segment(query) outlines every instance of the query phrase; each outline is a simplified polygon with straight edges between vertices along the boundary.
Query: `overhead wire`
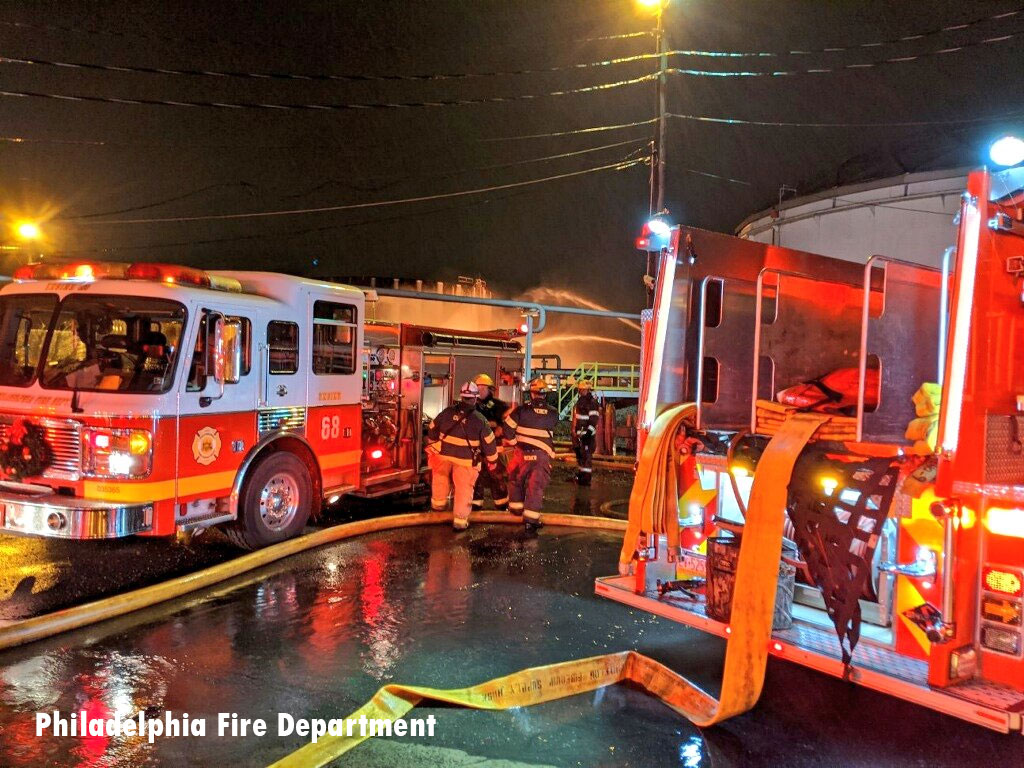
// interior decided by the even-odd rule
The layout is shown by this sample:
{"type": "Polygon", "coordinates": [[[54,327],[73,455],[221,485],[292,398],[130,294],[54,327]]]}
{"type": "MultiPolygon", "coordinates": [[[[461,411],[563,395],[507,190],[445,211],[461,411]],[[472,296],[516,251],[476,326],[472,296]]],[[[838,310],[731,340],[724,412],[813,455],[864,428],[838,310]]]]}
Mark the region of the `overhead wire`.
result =
{"type": "Polygon", "coordinates": [[[115,215],[153,208],[190,198],[211,190],[223,188],[239,188],[253,189],[259,186],[243,181],[211,184],[183,193],[148,203],[115,210],[67,216],[62,216],[62,220],[80,220],[109,215],[115,215]]]}
{"type": "MultiPolygon", "coordinates": [[[[643,53],[596,61],[558,65],[550,67],[483,71],[393,74],[353,73],[300,73],[280,71],[249,71],[208,68],[178,68],[54,60],[37,57],[5,55],[0,56],[0,63],[63,69],[199,78],[328,82],[437,81],[547,74],[595,68],[604,68],[670,57],[758,58],[854,51],[882,46],[897,42],[924,39],[934,32],[902,37],[894,41],[802,51],[789,51],[784,54],[767,51],[736,51],[675,49],[664,52],[643,53]]],[[[668,68],[668,73],[692,76],[723,77],[776,77],[789,75],[827,73],[845,69],[864,68],[911,61],[932,56],[949,54],[975,47],[1003,42],[1023,36],[1024,32],[1018,31],[913,55],[892,57],[872,62],[845,64],[828,67],[766,71],[725,71],[682,68],[668,68]]],[[[981,22],[977,21],[943,28],[940,32],[966,29],[981,22]]],[[[1014,16],[1023,11],[1012,11],[982,20],[1014,16]]]]}
{"type": "Polygon", "coordinates": [[[772,127],[839,128],[878,128],[934,126],[998,122],[1003,120],[1016,119],[1024,115],[1024,111],[986,116],[908,121],[849,122],[839,121],[826,122],[822,121],[773,121],[677,113],[667,113],[666,117],[683,120],[721,124],[772,127]]]}
{"type": "Polygon", "coordinates": [[[452,192],[387,200],[314,207],[301,209],[290,209],[241,213],[112,220],[92,220],[83,223],[91,225],[125,225],[249,219],[302,215],[391,206],[482,194],[489,192],[528,186],[610,170],[624,170],[635,165],[646,162],[646,158],[632,160],[620,161],[599,166],[539,178],[452,192]]]}
{"type": "MultiPolygon", "coordinates": [[[[638,149],[647,144],[648,140],[637,138],[585,149],[540,157],[529,158],[503,163],[457,169],[440,173],[409,175],[389,177],[358,178],[345,180],[329,179],[313,187],[292,194],[282,195],[280,199],[293,199],[307,196],[333,185],[341,184],[356,186],[386,179],[405,182],[429,179],[448,178],[464,174],[562,159],[629,145],[641,145],[638,149]]],[[[82,220],[149,209],[190,198],[215,189],[238,187],[251,190],[264,186],[243,181],[206,185],[177,195],[130,207],[107,211],[61,216],[63,220],[82,220]]],[[[636,150],[622,160],[631,160],[636,150]]]]}
{"type": "Polygon", "coordinates": [[[506,96],[405,102],[348,103],[284,103],[203,101],[99,96],[83,94],[68,94],[18,90],[0,90],[0,96],[16,98],[32,98],[65,101],[173,107],[218,109],[223,110],[330,111],[387,110],[417,108],[429,108],[529,101],[547,98],[605,91],[634,85],[656,79],[658,74],[649,74],[638,77],[582,87],[537,93],[506,96]]]}
{"type": "MultiPolygon", "coordinates": [[[[482,171],[501,169],[568,158],[605,150],[630,145],[647,145],[650,141],[645,138],[635,138],[609,144],[545,156],[528,158],[512,161],[457,169],[438,173],[395,176],[385,178],[403,181],[445,178],[482,171]]],[[[382,176],[369,179],[347,179],[343,181],[336,179],[328,179],[312,188],[296,193],[283,196],[287,198],[294,198],[303,197],[331,185],[342,184],[366,183],[370,181],[380,181],[382,176]]]]}

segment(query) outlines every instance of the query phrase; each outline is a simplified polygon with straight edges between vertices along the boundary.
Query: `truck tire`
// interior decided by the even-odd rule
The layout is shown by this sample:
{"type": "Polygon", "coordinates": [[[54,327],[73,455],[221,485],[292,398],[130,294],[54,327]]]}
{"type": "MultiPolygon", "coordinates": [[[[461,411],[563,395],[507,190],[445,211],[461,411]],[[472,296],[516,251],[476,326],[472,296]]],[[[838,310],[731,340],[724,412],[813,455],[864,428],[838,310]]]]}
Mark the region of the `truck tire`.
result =
{"type": "Polygon", "coordinates": [[[305,463],[291,452],[277,451],[262,458],[251,468],[243,483],[237,520],[223,529],[228,538],[239,547],[250,550],[262,548],[296,536],[303,530],[313,510],[313,483],[305,463]]]}

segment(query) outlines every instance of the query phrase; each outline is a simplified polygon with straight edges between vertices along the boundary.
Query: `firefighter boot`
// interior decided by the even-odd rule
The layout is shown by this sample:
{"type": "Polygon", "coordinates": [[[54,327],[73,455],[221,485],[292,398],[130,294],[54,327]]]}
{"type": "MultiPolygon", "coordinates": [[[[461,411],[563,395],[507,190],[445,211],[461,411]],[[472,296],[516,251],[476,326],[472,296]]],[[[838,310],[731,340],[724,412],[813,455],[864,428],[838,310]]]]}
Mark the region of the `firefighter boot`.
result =
{"type": "Polygon", "coordinates": [[[581,468],[577,474],[576,481],[579,486],[591,486],[592,470],[589,468],[581,468]]]}
{"type": "Polygon", "coordinates": [[[527,532],[533,532],[543,526],[543,523],[539,512],[527,509],[523,509],[523,515],[524,527],[527,532]]]}

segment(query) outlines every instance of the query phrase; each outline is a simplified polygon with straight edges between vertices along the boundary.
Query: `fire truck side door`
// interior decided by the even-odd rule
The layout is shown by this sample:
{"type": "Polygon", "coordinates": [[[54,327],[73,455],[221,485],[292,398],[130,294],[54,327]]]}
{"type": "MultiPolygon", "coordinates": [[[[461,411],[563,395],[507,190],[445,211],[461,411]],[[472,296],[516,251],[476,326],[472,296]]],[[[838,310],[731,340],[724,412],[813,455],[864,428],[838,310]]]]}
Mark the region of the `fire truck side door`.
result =
{"type": "Polygon", "coordinates": [[[219,306],[216,310],[206,309],[199,312],[185,350],[184,361],[188,366],[179,401],[179,424],[177,493],[179,502],[188,505],[186,514],[201,514],[203,504],[229,493],[236,472],[246,454],[256,441],[256,422],[254,412],[259,380],[256,362],[251,308],[219,306]],[[215,379],[210,351],[219,321],[222,338],[232,337],[231,345],[237,344],[241,351],[238,371],[227,369],[221,396],[220,385],[215,379]]]}
{"type": "Polygon", "coordinates": [[[262,382],[258,396],[258,406],[261,411],[280,409],[304,409],[306,405],[306,381],[309,367],[308,340],[298,322],[293,319],[268,318],[263,324],[263,341],[260,352],[261,363],[260,368],[262,382]]]}

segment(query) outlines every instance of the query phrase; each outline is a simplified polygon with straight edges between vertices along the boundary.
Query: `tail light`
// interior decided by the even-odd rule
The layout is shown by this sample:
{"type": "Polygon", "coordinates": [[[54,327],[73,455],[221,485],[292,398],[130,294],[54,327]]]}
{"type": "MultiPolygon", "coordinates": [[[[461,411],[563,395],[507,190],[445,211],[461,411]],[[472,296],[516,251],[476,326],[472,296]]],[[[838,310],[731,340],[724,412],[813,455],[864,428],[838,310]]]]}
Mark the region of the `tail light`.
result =
{"type": "Polygon", "coordinates": [[[1017,597],[1024,595],[1024,580],[1021,572],[1011,569],[990,566],[986,566],[983,570],[982,575],[983,584],[986,591],[1017,597]]]}
{"type": "Polygon", "coordinates": [[[148,430],[87,428],[83,432],[83,470],[86,475],[105,477],[119,477],[138,478],[147,476],[151,472],[153,450],[152,435],[148,430]]]}

